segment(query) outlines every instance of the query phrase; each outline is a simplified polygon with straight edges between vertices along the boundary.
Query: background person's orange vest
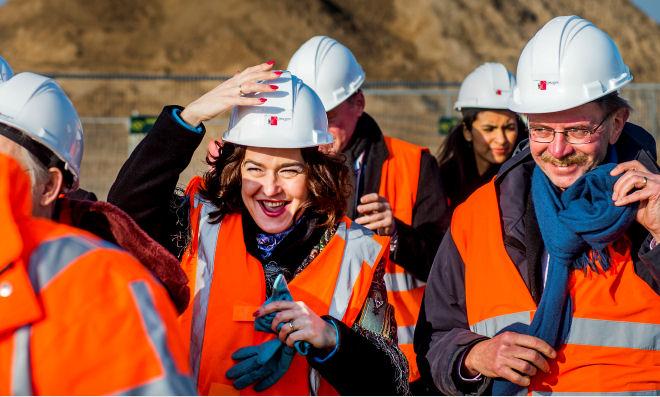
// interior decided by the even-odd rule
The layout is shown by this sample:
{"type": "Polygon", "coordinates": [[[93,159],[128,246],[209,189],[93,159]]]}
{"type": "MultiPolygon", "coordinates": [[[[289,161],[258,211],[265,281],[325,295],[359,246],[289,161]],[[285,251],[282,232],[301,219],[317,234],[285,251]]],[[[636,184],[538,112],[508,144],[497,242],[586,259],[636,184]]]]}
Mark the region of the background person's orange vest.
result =
{"type": "MultiPolygon", "coordinates": [[[[419,181],[421,158],[424,149],[416,145],[392,137],[384,137],[389,154],[383,165],[379,190],[379,194],[387,199],[391,206],[395,217],[408,225],[412,225],[413,210],[415,205],[419,181]]],[[[399,346],[406,357],[409,365],[409,382],[420,378],[413,346],[413,336],[424,292],[425,284],[392,260],[386,269],[385,280],[389,303],[394,306],[399,346]]]]}
{"type": "Polygon", "coordinates": [[[4,292],[0,298],[0,381],[0,394],[93,395],[125,393],[130,394],[190,394],[193,390],[185,355],[175,319],[176,313],[164,290],[147,271],[129,255],[75,229],[43,220],[35,220],[29,224],[34,236],[23,240],[26,258],[3,270],[0,280],[0,288],[11,289],[11,296],[4,292]]]}
{"type": "MultiPolygon", "coordinates": [[[[246,251],[240,214],[228,214],[219,225],[207,223],[208,215],[215,207],[200,200],[194,200],[191,216],[194,241],[181,262],[189,278],[194,295],[190,305],[180,320],[184,332],[189,335],[191,364],[196,375],[200,394],[295,395],[310,395],[310,383],[318,383],[317,393],[322,395],[337,394],[332,387],[311,370],[305,358],[297,354],[286,374],[274,385],[260,393],[249,387],[239,391],[232,386],[232,381],[224,376],[226,371],[235,364],[230,355],[239,348],[262,343],[276,335],[255,331],[252,314],[266,299],[265,279],[261,263],[246,251]]],[[[317,315],[329,314],[351,327],[358,316],[367,298],[376,266],[389,248],[388,239],[374,234],[344,218],[338,228],[337,232],[317,257],[288,284],[294,300],[305,302],[317,315]]],[[[192,181],[188,193],[194,193],[197,181],[192,181]]]]}
{"type": "MultiPolygon", "coordinates": [[[[551,372],[547,374],[540,372],[533,379],[527,392],[550,393],[589,393],[608,392],[623,394],[632,392],[657,393],[660,389],[660,297],[642,280],[635,274],[628,239],[624,238],[607,247],[611,260],[611,268],[607,271],[572,271],[569,280],[570,295],[573,301],[573,317],[567,341],[558,350],[557,359],[550,361],[551,372]]],[[[465,265],[466,304],[468,321],[472,332],[491,337],[510,324],[517,322],[530,324],[536,309],[536,305],[521,276],[505,250],[495,186],[492,181],[479,189],[454,212],[451,227],[452,237],[465,265]]]]}

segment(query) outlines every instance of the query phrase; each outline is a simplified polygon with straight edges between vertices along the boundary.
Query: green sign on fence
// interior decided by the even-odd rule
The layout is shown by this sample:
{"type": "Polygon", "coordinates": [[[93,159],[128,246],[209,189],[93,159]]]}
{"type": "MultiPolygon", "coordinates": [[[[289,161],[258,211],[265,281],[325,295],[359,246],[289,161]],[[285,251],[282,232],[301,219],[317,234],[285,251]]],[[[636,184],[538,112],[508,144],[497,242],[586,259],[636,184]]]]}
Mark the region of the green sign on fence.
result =
{"type": "Polygon", "coordinates": [[[438,121],[438,133],[441,135],[446,136],[458,122],[459,121],[457,117],[447,116],[441,116],[438,121]]]}
{"type": "Polygon", "coordinates": [[[130,115],[130,124],[129,133],[132,134],[140,134],[140,133],[144,134],[148,133],[154,124],[158,116],[136,115],[130,115]]]}

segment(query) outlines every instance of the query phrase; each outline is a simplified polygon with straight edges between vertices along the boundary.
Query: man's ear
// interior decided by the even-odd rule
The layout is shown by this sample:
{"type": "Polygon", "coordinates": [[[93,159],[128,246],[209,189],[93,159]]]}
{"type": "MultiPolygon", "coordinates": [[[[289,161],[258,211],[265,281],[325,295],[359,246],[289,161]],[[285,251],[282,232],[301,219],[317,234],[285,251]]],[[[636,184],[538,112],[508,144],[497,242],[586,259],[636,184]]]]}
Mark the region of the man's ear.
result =
{"type": "Polygon", "coordinates": [[[627,108],[620,108],[614,113],[612,117],[613,121],[613,129],[610,135],[609,140],[609,144],[613,145],[617,142],[622,132],[624,126],[628,119],[630,115],[630,110],[627,108]]]}
{"type": "Polygon", "coordinates": [[[52,167],[48,169],[48,178],[39,197],[39,204],[44,207],[50,206],[58,197],[61,192],[63,185],[64,179],[62,171],[56,167],[52,167]]]}
{"type": "Polygon", "coordinates": [[[362,91],[363,90],[358,90],[358,92],[354,94],[353,103],[358,113],[358,116],[361,116],[364,111],[366,104],[366,100],[362,91]]]}

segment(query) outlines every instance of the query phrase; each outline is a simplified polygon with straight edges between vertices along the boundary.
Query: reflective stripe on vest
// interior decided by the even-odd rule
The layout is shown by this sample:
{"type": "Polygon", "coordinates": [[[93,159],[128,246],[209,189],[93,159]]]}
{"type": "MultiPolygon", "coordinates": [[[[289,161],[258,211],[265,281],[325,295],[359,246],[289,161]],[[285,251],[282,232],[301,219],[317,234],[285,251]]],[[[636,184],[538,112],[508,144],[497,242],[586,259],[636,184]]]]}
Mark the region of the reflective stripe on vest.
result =
{"type": "Polygon", "coordinates": [[[213,224],[209,223],[209,213],[213,211],[212,205],[200,205],[202,200],[195,194],[195,208],[201,206],[200,225],[198,235],[198,245],[195,278],[193,299],[193,313],[190,343],[190,360],[195,386],[197,383],[206,321],[207,311],[214,269],[214,259],[220,226],[220,222],[213,224]]]}
{"type": "Polygon", "coordinates": [[[139,311],[148,337],[163,368],[164,375],[153,381],[128,390],[121,391],[115,394],[122,395],[190,395],[196,393],[190,378],[179,373],[175,363],[167,345],[167,330],[164,322],[158,313],[151,291],[145,281],[136,281],[128,284],[139,311]]]}
{"type": "MultiPolygon", "coordinates": [[[[624,237],[607,247],[611,266],[608,271],[598,270],[572,271],[568,282],[570,295],[573,301],[573,317],[566,341],[557,350],[557,359],[552,361],[550,374],[538,372],[532,379],[528,391],[534,394],[604,394],[654,394],[660,381],[660,297],[642,280],[635,274],[628,238],[624,237]]],[[[453,213],[451,235],[465,266],[465,298],[468,321],[473,332],[492,337],[508,325],[518,322],[530,324],[537,307],[518,270],[505,251],[495,185],[492,181],[479,189],[453,213]]]]}
{"type": "MultiPolygon", "coordinates": [[[[64,236],[41,243],[31,254],[28,269],[28,274],[32,285],[36,292],[41,291],[76,259],[90,251],[102,246],[109,247],[116,247],[109,243],[91,240],[81,236],[64,236]]],[[[11,390],[13,395],[33,395],[32,378],[32,369],[30,361],[30,347],[31,325],[26,325],[15,331],[12,364],[11,390]]]]}
{"type": "MultiPolygon", "coordinates": [[[[195,280],[193,302],[181,318],[183,328],[192,330],[191,338],[200,342],[197,347],[190,346],[192,365],[197,371],[195,379],[201,394],[308,394],[319,390],[308,383],[309,369],[305,359],[297,356],[282,380],[262,393],[257,393],[251,387],[238,392],[223,374],[234,363],[229,356],[240,347],[262,343],[275,335],[254,331],[251,313],[265,300],[265,280],[261,264],[247,253],[244,244],[240,214],[226,215],[220,225],[209,225],[206,215],[216,208],[204,200],[196,200],[191,213],[194,241],[197,245],[188,250],[181,262],[190,280],[195,280]],[[198,272],[207,272],[207,276],[201,278],[198,272]],[[216,271],[223,277],[214,277],[216,271]],[[207,294],[202,300],[201,294],[207,294]],[[230,338],[226,335],[237,335],[230,338]]],[[[294,299],[303,301],[320,315],[327,313],[351,326],[366,299],[376,265],[387,248],[386,239],[375,235],[370,231],[346,219],[338,225],[337,232],[317,257],[288,284],[294,299]],[[323,268],[328,269],[327,273],[319,272],[323,268]]],[[[320,389],[322,395],[334,392],[323,380],[320,389]]],[[[188,193],[197,193],[189,187],[188,193]]]]}
{"type": "Polygon", "coordinates": [[[363,261],[373,268],[382,248],[374,239],[361,239],[360,236],[366,236],[365,229],[361,227],[356,223],[352,223],[348,231],[346,229],[346,222],[341,222],[337,229],[336,234],[345,240],[346,244],[339,274],[328,314],[337,319],[343,319],[347,309],[352,292],[358,277],[361,273],[363,261]]]}
{"type": "Polygon", "coordinates": [[[26,396],[33,395],[31,374],[30,355],[30,324],[20,328],[15,332],[12,362],[11,387],[11,393],[14,395],[21,395],[26,396]]]}
{"type": "MultiPolygon", "coordinates": [[[[660,351],[660,325],[643,323],[580,318],[573,318],[571,324],[566,342],[568,344],[625,348],[660,351]]],[[[484,320],[470,326],[471,331],[484,336],[493,337],[500,331],[510,325],[517,323],[530,324],[532,313],[528,312],[521,312],[508,315],[503,315],[484,320]]]]}
{"type": "MultiPolygon", "coordinates": [[[[426,149],[398,139],[389,137],[384,138],[389,154],[382,167],[379,189],[379,195],[385,197],[391,205],[394,217],[408,225],[412,225],[412,217],[417,195],[422,154],[426,149]]],[[[398,342],[409,363],[409,381],[412,382],[420,377],[410,335],[414,334],[414,330],[421,305],[425,283],[415,277],[400,266],[392,262],[386,267],[385,283],[388,294],[388,302],[395,308],[395,317],[398,327],[398,342]]]]}

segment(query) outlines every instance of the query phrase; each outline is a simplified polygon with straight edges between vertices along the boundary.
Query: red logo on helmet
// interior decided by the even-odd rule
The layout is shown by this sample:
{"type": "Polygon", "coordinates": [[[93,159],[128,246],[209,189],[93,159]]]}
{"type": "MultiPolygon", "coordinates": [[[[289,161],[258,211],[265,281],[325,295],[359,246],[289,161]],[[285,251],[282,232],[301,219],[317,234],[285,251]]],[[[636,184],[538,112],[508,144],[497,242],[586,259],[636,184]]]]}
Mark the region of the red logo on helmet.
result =
{"type": "Polygon", "coordinates": [[[546,90],[547,82],[544,80],[540,81],[539,81],[538,85],[538,89],[541,90],[546,90]]]}
{"type": "Polygon", "coordinates": [[[496,95],[500,96],[502,95],[502,91],[501,89],[497,89],[496,91],[496,95]]]}
{"type": "Polygon", "coordinates": [[[271,116],[269,119],[268,123],[273,126],[278,125],[278,120],[277,116],[271,116]]]}

